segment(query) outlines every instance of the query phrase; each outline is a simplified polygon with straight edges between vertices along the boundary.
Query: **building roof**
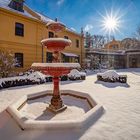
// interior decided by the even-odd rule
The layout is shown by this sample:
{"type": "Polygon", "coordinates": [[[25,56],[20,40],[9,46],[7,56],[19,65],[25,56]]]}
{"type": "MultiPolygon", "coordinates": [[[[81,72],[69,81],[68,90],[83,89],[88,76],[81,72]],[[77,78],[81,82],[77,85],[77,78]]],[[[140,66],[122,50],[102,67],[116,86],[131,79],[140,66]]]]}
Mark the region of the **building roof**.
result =
{"type": "Polygon", "coordinates": [[[48,17],[44,15],[39,13],[40,12],[35,12],[36,14],[40,16],[40,20],[46,23],[50,21],[55,21],[53,20],[48,17]]]}
{"type": "Polygon", "coordinates": [[[99,54],[110,55],[125,55],[125,51],[119,52],[111,52],[107,51],[109,52],[105,51],[107,52],[99,51],[101,52],[97,51],[93,51],[93,53],[99,54]]]}
{"type": "Polygon", "coordinates": [[[79,56],[73,53],[68,53],[62,52],[62,54],[66,55],[64,56],[73,57],[77,57],[79,56]]]}
{"type": "Polygon", "coordinates": [[[91,50],[87,50],[88,55],[89,54],[92,53],[96,54],[109,55],[125,55],[126,53],[126,51],[124,50],[116,50],[112,51],[111,49],[111,51],[109,50],[97,49],[93,49],[91,50]]]}
{"type": "MultiPolygon", "coordinates": [[[[45,23],[49,22],[50,21],[54,21],[54,20],[50,18],[45,15],[35,11],[34,10],[29,8],[28,6],[24,4],[24,12],[21,12],[13,9],[8,6],[11,0],[0,0],[0,8],[2,8],[13,12],[18,14],[23,15],[27,17],[41,21],[45,23]],[[27,9],[28,9],[33,12],[33,13],[38,15],[38,17],[33,15],[33,14],[30,13],[27,9]]],[[[66,30],[77,35],[82,35],[73,30],[67,27],[66,26],[66,30]]]]}
{"type": "Polygon", "coordinates": [[[11,0],[0,0],[0,8],[2,8],[13,12],[16,13],[23,15],[27,17],[29,17],[35,19],[37,19],[35,17],[30,14],[30,13],[25,10],[23,11],[25,12],[21,12],[13,9],[8,6],[11,0]]]}

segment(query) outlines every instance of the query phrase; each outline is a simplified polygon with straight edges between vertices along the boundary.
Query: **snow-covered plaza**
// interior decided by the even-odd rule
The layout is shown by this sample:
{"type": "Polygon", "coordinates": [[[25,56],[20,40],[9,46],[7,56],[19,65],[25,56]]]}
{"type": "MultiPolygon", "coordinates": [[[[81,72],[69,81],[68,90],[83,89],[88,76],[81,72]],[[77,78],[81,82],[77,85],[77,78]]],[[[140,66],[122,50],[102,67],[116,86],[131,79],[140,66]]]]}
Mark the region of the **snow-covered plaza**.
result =
{"type": "Polygon", "coordinates": [[[71,89],[74,90],[88,93],[99,103],[104,106],[105,112],[99,117],[97,114],[97,119],[93,120],[81,129],[72,129],[50,130],[28,130],[22,131],[15,121],[11,117],[5,110],[12,103],[17,100],[24,95],[30,94],[42,91],[51,90],[53,86],[52,83],[48,83],[40,85],[33,85],[20,87],[16,87],[0,90],[0,139],[7,140],[26,140],[24,139],[31,140],[53,140],[57,139],[64,140],[79,140],[77,139],[84,140],[140,140],[140,68],[136,69],[130,69],[118,70],[118,73],[127,75],[127,84],[123,83],[109,83],[105,82],[97,81],[97,77],[96,72],[90,73],[86,78],[86,80],[69,81],[65,81],[61,82],[61,87],[60,85],[61,90],[67,90],[71,89]]]}

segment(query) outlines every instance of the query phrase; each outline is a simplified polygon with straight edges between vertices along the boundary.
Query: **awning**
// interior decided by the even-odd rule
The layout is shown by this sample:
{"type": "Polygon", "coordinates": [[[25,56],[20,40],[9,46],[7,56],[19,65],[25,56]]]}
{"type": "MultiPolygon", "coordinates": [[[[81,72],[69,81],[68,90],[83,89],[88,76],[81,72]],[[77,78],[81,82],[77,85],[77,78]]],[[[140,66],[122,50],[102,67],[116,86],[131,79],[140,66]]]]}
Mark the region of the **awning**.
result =
{"type": "Polygon", "coordinates": [[[70,57],[80,57],[78,55],[71,53],[61,53],[64,55],[70,57]]]}

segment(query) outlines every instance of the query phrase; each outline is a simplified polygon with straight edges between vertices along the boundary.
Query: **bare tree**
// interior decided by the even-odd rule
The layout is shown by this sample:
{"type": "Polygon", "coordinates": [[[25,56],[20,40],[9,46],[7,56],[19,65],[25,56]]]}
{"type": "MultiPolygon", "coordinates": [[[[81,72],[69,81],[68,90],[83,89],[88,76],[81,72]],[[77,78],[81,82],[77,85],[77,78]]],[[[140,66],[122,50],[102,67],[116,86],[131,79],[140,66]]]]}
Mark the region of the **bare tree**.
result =
{"type": "Polygon", "coordinates": [[[99,69],[100,64],[100,60],[98,56],[92,54],[88,56],[88,59],[91,60],[90,63],[90,67],[93,69],[99,69]]]}
{"type": "Polygon", "coordinates": [[[92,37],[90,33],[86,32],[85,37],[85,47],[87,48],[91,48],[93,45],[92,37]]]}
{"type": "Polygon", "coordinates": [[[93,35],[93,43],[96,49],[97,48],[103,48],[105,43],[106,43],[106,39],[105,36],[101,35],[93,35]]]}
{"type": "Polygon", "coordinates": [[[88,48],[94,48],[98,49],[103,48],[105,44],[112,40],[113,40],[114,37],[112,36],[110,37],[102,35],[91,35],[90,33],[86,32],[85,39],[85,47],[88,48]]]}
{"type": "Polygon", "coordinates": [[[12,72],[13,74],[13,69],[16,64],[16,59],[15,59],[13,54],[9,52],[0,51],[0,77],[5,78],[3,77],[8,77],[12,72]]]}
{"type": "Polygon", "coordinates": [[[131,49],[140,49],[140,41],[135,38],[126,38],[122,40],[121,43],[122,48],[126,50],[131,49]]]}
{"type": "Polygon", "coordinates": [[[135,38],[136,39],[140,41],[140,26],[138,26],[134,34],[135,38]]]}

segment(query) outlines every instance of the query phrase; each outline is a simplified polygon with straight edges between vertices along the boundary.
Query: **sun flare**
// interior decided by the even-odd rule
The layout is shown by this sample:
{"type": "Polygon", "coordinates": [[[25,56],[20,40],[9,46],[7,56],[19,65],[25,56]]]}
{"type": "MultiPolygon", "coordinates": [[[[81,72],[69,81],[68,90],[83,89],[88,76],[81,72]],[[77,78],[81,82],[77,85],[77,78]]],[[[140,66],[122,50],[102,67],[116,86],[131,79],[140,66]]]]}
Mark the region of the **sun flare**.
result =
{"type": "Polygon", "coordinates": [[[117,33],[115,32],[120,32],[120,29],[119,31],[121,24],[121,15],[119,15],[115,13],[113,14],[112,10],[109,14],[107,11],[105,16],[104,16],[100,14],[102,16],[101,25],[101,29],[110,35],[113,34],[117,33]]]}
{"type": "Polygon", "coordinates": [[[117,28],[118,24],[118,22],[115,18],[109,17],[105,19],[104,24],[105,28],[111,30],[115,30],[113,29],[117,28]]]}

